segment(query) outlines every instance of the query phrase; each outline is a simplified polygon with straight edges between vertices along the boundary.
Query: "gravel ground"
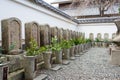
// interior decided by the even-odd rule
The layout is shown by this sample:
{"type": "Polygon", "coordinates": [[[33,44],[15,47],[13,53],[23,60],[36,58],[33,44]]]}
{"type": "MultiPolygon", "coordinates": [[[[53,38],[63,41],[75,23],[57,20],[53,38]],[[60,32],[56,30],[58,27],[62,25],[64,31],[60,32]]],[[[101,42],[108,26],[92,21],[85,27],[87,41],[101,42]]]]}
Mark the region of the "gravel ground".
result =
{"type": "Polygon", "coordinates": [[[44,70],[44,69],[39,72],[40,73],[44,73],[48,75],[48,79],[45,80],[120,80],[120,67],[118,66],[112,65],[109,63],[109,59],[110,55],[108,53],[108,49],[104,48],[91,48],[90,50],[79,57],[76,57],[76,59],[72,61],[69,62],[72,62],[68,65],[62,65],[62,69],[58,70],[59,71],[44,70]]]}

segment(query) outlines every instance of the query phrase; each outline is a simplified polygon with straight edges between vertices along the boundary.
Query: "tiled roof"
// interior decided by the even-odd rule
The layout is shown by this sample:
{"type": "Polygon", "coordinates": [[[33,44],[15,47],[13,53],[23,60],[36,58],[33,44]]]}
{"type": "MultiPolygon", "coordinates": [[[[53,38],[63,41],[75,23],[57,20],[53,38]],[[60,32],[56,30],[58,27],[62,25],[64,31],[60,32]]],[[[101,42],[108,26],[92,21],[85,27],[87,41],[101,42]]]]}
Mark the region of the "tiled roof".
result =
{"type": "Polygon", "coordinates": [[[55,12],[56,13],[61,15],[77,23],[78,23],[78,21],[67,14],[56,8],[47,3],[42,0],[35,0],[36,3],[50,10],[55,12]]]}
{"type": "Polygon", "coordinates": [[[91,18],[87,18],[75,19],[70,16],[62,11],[54,7],[47,3],[42,0],[34,0],[36,4],[38,4],[54,12],[67,18],[79,24],[93,23],[110,23],[114,21],[116,19],[120,19],[120,16],[110,17],[103,17],[91,18]]]}
{"type": "Polygon", "coordinates": [[[105,17],[93,18],[83,18],[85,19],[81,18],[83,19],[78,19],[79,23],[83,24],[92,23],[111,23],[115,21],[113,20],[120,19],[120,16],[116,16],[114,17],[105,17]]]}

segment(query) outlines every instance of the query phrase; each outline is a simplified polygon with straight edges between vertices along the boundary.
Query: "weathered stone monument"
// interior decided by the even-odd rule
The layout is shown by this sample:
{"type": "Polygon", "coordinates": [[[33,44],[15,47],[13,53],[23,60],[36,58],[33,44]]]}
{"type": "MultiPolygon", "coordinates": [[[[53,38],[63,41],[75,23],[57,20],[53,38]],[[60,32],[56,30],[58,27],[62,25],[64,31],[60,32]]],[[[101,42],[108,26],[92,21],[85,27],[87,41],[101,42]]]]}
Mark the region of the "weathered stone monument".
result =
{"type": "Polygon", "coordinates": [[[94,41],[94,34],[92,33],[89,34],[89,39],[93,41],[94,41]]]}
{"type": "Polygon", "coordinates": [[[60,29],[58,29],[58,42],[61,42],[63,38],[63,32],[62,28],[60,29]]]}
{"type": "Polygon", "coordinates": [[[56,27],[51,27],[51,37],[56,37],[54,36],[58,37],[58,28],[56,27]]]}
{"type": "Polygon", "coordinates": [[[102,38],[101,33],[98,33],[97,36],[98,39],[101,40],[102,40],[102,38]]]}
{"type": "Polygon", "coordinates": [[[63,38],[66,40],[68,40],[68,31],[67,30],[63,30],[63,38]]]}
{"type": "Polygon", "coordinates": [[[104,35],[104,40],[109,40],[109,35],[110,34],[106,33],[104,35]]]}
{"type": "Polygon", "coordinates": [[[2,32],[2,47],[4,50],[3,49],[3,54],[18,54],[20,52],[21,46],[21,21],[19,19],[15,18],[8,18],[10,19],[6,19],[2,20],[1,24],[2,26],[1,25],[2,30],[1,28],[2,32]]]}
{"type": "Polygon", "coordinates": [[[28,22],[30,23],[26,23],[25,26],[25,41],[26,47],[29,47],[30,46],[29,43],[30,42],[32,38],[37,42],[38,46],[40,46],[40,33],[39,28],[40,30],[39,25],[37,22],[28,22]]]}
{"type": "Polygon", "coordinates": [[[114,39],[116,37],[116,33],[113,33],[112,35],[112,39],[114,39]]]}
{"type": "Polygon", "coordinates": [[[114,64],[114,65],[120,65],[120,19],[117,20],[115,20],[115,23],[117,28],[117,33],[116,33],[116,37],[113,39],[113,41],[116,45],[112,45],[110,47],[111,52],[110,52],[111,53],[111,61],[110,61],[112,64],[114,64]],[[116,45],[117,45],[117,46],[116,45]]]}
{"type": "Polygon", "coordinates": [[[49,45],[50,43],[50,39],[49,41],[50,37],[49,34],[50,36],[49,28],[50,30],[50,28],[48,24],[44,25],[40,25],[40,46],[41,46],[49,45]]]}

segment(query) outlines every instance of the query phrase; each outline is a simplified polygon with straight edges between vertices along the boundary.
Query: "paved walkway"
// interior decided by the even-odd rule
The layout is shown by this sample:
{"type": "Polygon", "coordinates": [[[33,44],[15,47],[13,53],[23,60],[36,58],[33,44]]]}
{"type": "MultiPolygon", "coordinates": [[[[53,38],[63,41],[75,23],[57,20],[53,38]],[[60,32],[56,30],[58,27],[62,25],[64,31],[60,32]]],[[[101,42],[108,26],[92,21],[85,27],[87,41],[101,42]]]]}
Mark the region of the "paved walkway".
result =
{"type": "Polygon", "coordinates": [[[76,58],[76,60],[70,61],[72,62],[68,65],[62,65],[62,69],[57,71],[45,70],[40,70],[40,73],[44,73],[48,75],[48,79],[45,80],[120,80],[120,67],[118,66],[116,66],[109,64],[109,57],[110,57],[107,51],[109,49],[101,48],[91,48],[88,52],[83,55],[80,55],[82,56],[76,58]]]}

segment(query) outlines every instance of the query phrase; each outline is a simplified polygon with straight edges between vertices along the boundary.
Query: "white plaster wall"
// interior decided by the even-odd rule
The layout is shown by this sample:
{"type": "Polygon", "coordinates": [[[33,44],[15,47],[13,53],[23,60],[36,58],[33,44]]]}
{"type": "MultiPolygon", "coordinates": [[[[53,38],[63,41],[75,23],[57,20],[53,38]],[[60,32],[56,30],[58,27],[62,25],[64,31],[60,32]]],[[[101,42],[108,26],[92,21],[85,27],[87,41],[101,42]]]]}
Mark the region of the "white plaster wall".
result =
{"type": "MultiPolygon", "coordinates": [[[[20,19],[22,23],[22,39],[24,39],[25,38],[24,33],[24,24],[27,22],[35,21],[39,23],[40,24],[49,24],[51,27],[55,26],[66,29],[70,29],[75,30],[77,29],[76,25],[77,25],[76,23],[66,18],[51,11],[47,9],[37,5],[31,3],[26,0],[1,0],[0,3],[0,20],[1,20],[12,17],[16,17],[20,19]]],[[[1,26],[0,27],[0,41],[1,39],[1,26]]],[[[1,25],[1,22],[0,24],[1,25]]]]}
{"type": "Polygon", "coordinates": [[[116,33],[117,29],[116,25],[113,23],[97,23],[95,24],[79,24],[79,26],[77,27],[79,27],[78,31],[85,32],[85,37],[88,38],[89,38],[89,34],[92,33],[94,33],[94,38],[96,38],[97,37],[97,33],[101,33],[102,34],[102,38],[104,38],[104,33],[109,33],[109,37],[111,40],[112,36],[112,33],[116,33]]]}

